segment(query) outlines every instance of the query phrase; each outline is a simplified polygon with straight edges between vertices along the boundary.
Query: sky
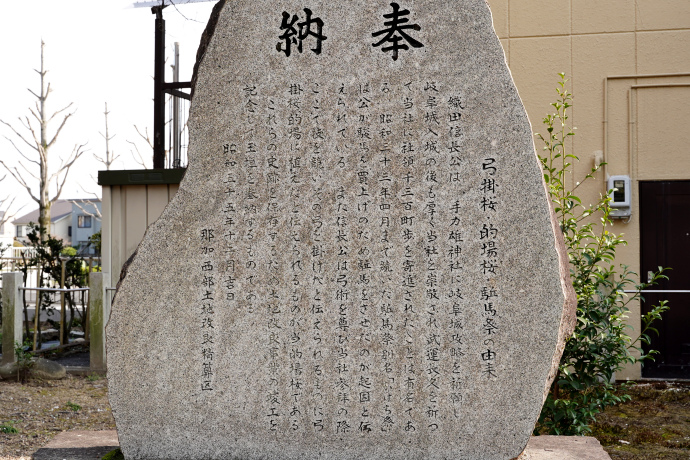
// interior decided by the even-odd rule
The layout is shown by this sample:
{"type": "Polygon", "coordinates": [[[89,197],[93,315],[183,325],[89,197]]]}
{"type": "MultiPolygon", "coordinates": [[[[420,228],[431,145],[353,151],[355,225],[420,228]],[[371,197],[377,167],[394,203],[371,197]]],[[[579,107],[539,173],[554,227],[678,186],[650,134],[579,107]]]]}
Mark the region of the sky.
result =
{"type": "MultiPolygon", "coordinates": [[[[2,0],[0,9],[0,120],[10,123],[23,134],[31,136],[21,125],[18,118],[30,116],[29,108],[35,105],[36,99],[29,91],[40,93],[40,76],[34,69],[40,69],[41,40],[45,41],[44,66],[52,91],[47,101],[47,112],[51,114],[71,103],[74,114],[67,122],[50,152],[53,171],[71,152],[76,145],[86,144],[86,151],[72,168],[60,197],[64,199],[100,196],[100,188],[96,182],[97,170],[106,168],[93,157],[105,155],[105,102],[108,106],[108,125],[111,151],[120,157],[110,169],[140,169],[128,141],[135,142],[150,168],[152,154],[147,144],[137,133],[135,126],[152,134],[153,117],[154,17],[150,8],[132,8],[134,0],[2,0]]],[[[166,81],[172,81],[173,42],[180,42],[180,81],[190,81],[200,38],[215,2],[168,6],[164,11],[166,26],[166,81]]],[[[17,197],[11,211],[22,216],[38,207],[25,190],[0,166],[0,177],[7,176],[0,184],[0,199],[17,197]]],[[[14,133],[4,125],[0,125],[0,159],[11,165],[18,165],[19,155],[6,137],[12,139],[27,157],[37,158],[36,152],[21,143],[14,133]]],[[[61,122],[57,116],[49,126],[49,134],[54,133],[61,122]]],[[[39,183],[32,179],[35,194],[39,183]]],[[[51,198],[56,188],[54,183],[51,189],[51,198]]],[[[0,209],[6,210],[7,202],[0,209]]]]}

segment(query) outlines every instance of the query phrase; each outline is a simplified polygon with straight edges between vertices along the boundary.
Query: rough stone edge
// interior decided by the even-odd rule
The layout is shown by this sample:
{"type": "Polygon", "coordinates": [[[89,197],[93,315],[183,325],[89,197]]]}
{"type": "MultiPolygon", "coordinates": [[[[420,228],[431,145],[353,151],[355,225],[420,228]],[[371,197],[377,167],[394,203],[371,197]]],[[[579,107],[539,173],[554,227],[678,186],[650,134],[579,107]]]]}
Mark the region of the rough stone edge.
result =
{"type": "MultiPolygon", "coordinates": [[[[552,359],[551,367],[545,382],[542,405],[546,400],[553,382],[557,376],[560,362],[567,340],[574,331],[577,320],[577,298],[570,277],[569,257],[560,225],[554,211],[554,204],[550,198],[549,190],[542,174],[541,180],[544,191],[544,197],[547,201],[549,212],[549,216],[559,264],[559,277],[564,298],[556,346],[552,359]]],[[[530,460],[526,444],[521,454],[510,460],[530,460]]],[[[536,148],[533,143],[535,158],[541,170],[541,163],[536,148]]],[[[508,68],[512,79],[512,72],[508,68]]],[[[531,127],[531,122],[527,117],[531,127]]]]}
{"type": "MultiPolygon", "coordinates": [[[[191,83],[191,99],[193,99],[198,75],[199,68],[211,40],[213,36],[222,10],[227,0],[219,0],[214,6],[205,30],[202,34],[196,56],[196,61],[194,65],[191,83]]],[[[137,255],[142,244],[146,239],[148,232],[147,228],[139,244],[133,253],[122,266],[116,286],[116,290],[111,302],[114,304],[117,297],[117,291],[126,277],[130,266],[137,255]]],[[[109,317],[106,324],[110,321],[109,317]]],[[[112,308],[110,313],[112,316],[112,308]]]]}
{"type": "Polygon", "coordinates": [[[202,35],[196,57],[196,61],[193,69],[193,73],[191,81],[191,97],[193,98],[195,91],[199,68],[211,40],[214,34],[221,12],[227,0],[219,0],[213,8],[207,25],[202,35]]]}
{"type": "Polygon", "coordinates": [[[549,190],[542,175],[542,182],[549,207],[550,218],[555,241],[555,248],[558,254],[559,262],[560,279],[564,296],[563,313],[562,313],[558,336],[557,346],[552,359],[552,366],[545,385],[544,392],[543,401],[546,401],[551,386],[557,375],[560,362],[565,347],[565,343],[575,330],[577,319],[577,299],[575,291],[570,278],[570,271],[569,258],[562,231],[554,210],[554,205],[550,198],[549,190]]]}
{"type": "MultiPolygon", "coordinates": [[[[194,96],[198,74],[201,63],[215,31],[222,10],[227,0],[219,0],[214,6],[205,30],[202,34],[196,56],[191,83],[191,99],[194,96]]],[[[130,266],[137,255],[142,242],[146,239],[147,229],[140,243],[132,254],[123,265],[120,272],[118,281],[116,286],[118,289],[126,277],[130,266]]],[[[114,296],[113,303],[116,300],[114,296]]]]}
{"type": "MultiPolygon", "coordinates": [[[[532,137],[532,145],[535,159],[540,173],[542,185],[544,189],[544,197],[547,201],[549,212],[549,216],[555,244],[555,248],[559,262],[559,276],[564,299],[556,346],[552,359],[551,368],[547,376],[544,388],[542,406],[546,400],[552,384],[557,375],[560,362],[568,337],[574,332],[577,320],[577,298],[570,277],[569,259],[562,232],[554,210],[554,205],[550,198],[549,190],[543,176],[541,168],[541,162],[532,137]]],[[[488,0],[484,0],[490,15],[491,26],[503,52],[504,62],[521,103],[526,117],[530,126],[530,132],[534,132],[532,122],[529,117],[512,74],[505,51],[496,31],[493,19],[494,13],[488,0]]],[[[526,442],[521,454],[509,460],[529,460],[528,446],[526,442]]]]}
{"type": "MultiPolygon", "coordinates": [[[[559,276],[564,296],[564,300],[556,347],[552,359],[551,367],[545,383],[542,405],[546,400],[553,382],[557,375],[560,362],[568,337],[574,332],[577,320],[577,298],[570,277],[569,259],[562,232],[555,214],[553,202],[551,201],[548,188],[542,175],[542,183],[548,204],[551,226],[554,237],[555,247],[559,261],[559,276]]],[[[528,444],[526,444],[521,454],[510,460],[531,460],[528,451],[528,444]]],[[[535,147],[535,157],[539,160],[535,147]]]]}
{"type": "MultiPolygon", "coordinates": [[[[214,6],[208,22],[200,40],[192,75],[191,84],[190,101],[193,100],[200,64],[204,57],[209,44],[213,36],[222,10],[227,0],[219,0],[214,6]]],[[[116,286],[116,290],[111,301],[111,305],[115,305],[118,291],[128,274],[129,268],[138,254],[140,248],[149,233],[149,228],[147,228],[138,246],[132,254],[122,266],[116,286]]],[[[115,310],[111,308],[109,316],[106,320],[106,330],[110,322],[110,318],[115,310]]],[[[109,342],[106,339],[106,356],[110,354],[108,348],[110,348],[109,342]]],[[[155,224],[154,222],[148,227],[155,224]]]]}

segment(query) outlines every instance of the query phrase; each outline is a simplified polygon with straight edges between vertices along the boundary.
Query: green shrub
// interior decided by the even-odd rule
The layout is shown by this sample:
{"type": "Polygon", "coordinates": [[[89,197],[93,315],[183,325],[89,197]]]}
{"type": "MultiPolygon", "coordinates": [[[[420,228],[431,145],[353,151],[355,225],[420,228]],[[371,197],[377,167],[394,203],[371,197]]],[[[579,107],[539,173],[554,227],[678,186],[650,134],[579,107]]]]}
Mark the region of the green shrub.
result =
{"type": "Polygon", "coordinates": [[[649,283],[637,283],[632,279],[637,276],[625,266],[615,266],[615,253],[619,246],[627,244],[622,237],[611,232],[610,195],[601,196],[596,204],[585,206],[574,192],[587,180],[592,179],[603,163],[595,167],[570,191],[566,186],[566,180],[572,172],[573,162],[578,161],[576,156],[566,152],[567,140],[575,133],[568,125],[568,110],[571,106],[572,96],[566,88],[567,79],[562,73],[558,88],[559,100],[552,105],[557,111],[544,119],[548,135],[536,135],[544,144],[545,157],[540,157],[545,179],[564,238],[570,262],[571,279],[577,296],[577,322],[575,331],[566,344],[557,375],[535,428],[535,434],[582,435],[591,432],[590,425],[598,414],[607,407],[629,399],[624,390],[617,392],[611,382],[615,372],[630,364],[652,358],[656,351],[643,352],[642,346],[650,343],[649,333],[657,331],[650,325],[668,309],[665,300],[642,318],[642,333],[634,340],[627,334],[630,327],[624,324],[629,312],[628,303],[639,298],[639,294],[628,296],[623,291],[645,289],[665,277],[661,266],[649,283]],[[632,354],[636,350],[640,357],[632,354]]]}

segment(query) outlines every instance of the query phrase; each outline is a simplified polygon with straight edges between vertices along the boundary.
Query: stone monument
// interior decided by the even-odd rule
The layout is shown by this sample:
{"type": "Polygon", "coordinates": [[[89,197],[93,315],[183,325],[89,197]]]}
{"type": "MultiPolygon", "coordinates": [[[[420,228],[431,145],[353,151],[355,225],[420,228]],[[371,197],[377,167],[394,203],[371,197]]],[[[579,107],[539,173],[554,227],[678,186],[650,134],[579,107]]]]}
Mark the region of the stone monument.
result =
{"type": "Polygon", "coordinates": [[[564,341],[574,327],[574,300],[564,247],[547,198],[533,143],[530,123],[516,91],[485,0],[321,1],[219,0],[198,52],[190,119],[189,165],[179,191],[123,270],[107,333],[109,390],[121,446],[127,459],[510,459],[519,456],[527,443],[558,365],[564,341]]]}

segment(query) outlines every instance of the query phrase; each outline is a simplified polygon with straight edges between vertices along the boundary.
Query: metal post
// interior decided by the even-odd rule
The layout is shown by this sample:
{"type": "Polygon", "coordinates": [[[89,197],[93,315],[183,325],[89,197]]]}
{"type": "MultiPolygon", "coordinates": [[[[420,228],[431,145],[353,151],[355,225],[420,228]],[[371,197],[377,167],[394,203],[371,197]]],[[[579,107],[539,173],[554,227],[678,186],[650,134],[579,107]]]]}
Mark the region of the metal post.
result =
{"type": "MultiPolygon", "coordinates": [[[[61,291],[60,295],[61,301],[61,308],[60,333],[60,337],[59,341],[60,345],[64,345],[64,337],[66,316],[65,303],[65,293],[61,291]]],[[[64,289],[65,285],[66,265],[66,261],[61,259],[61,274],[60,289],[64,289]]]]}
{"type": "MultiPolygon", "coordinates": [[[[37,350],[37,344],[38,332],[40,321],[41,291],[36,291],[35,311],[34,320],[34,324],[33,345],[32,350],[35,351],[37,350]]],[[[39,288],[41,287],[41,267],[39,264],[37,267],[37,280],[36,287],[39,288]]]]}
{"type": "MultiPolygon", "coordinates": [[[[180,168],[180,143],[179,114],[179,98],[174,95],[172,100],[173,104],[173,157],[172,168],[180,168]]],[[[174,54],[173,79],[175,83],[179,82],[179,43],[175,41],[174,54]]]]}
{"type": "MultiPolygon", "coordinates": [[[[90,316],[89,308],[90,300],[90,291],[86,292],[87,298],[87,304],[84,312],[83,319],[84,340],[88,341],[90,337],[90,329],[89,324],[90,320],[89,316],[90,316]]],[[[89,259],[89,265],[87,279],[87,283],[90,287],[93,262],[93,258],[91,256],[89,259]]]]}
{"type": "Polygon", "coordinates": [[[164,6],[157,6],[152,8],[152,13],[156,15],[155,26],[155,52],[154,85],[154,136],[153,169],[164,168],[165,154],[165,142],[164,138],[165,118],[165,96],[163,87],[165,78],[165,23],[162,13],[164,6]]]}
{"type": "Polygon", "coordinates": [[[15,350],[14,351],[15,343],[23,344],[22,303],[19,289],[23,282],[23,278],[22,273],[13,272],[11,273],[2,273],[2,280],[3,284],[2,291],[3,304],[2,315],[2,364],[11,363],[16,361],[15,350]]]}
{"type": "Polygon", "coordinates": [[[106,307],[106,292],[104,284],[104,277],[102,272],[94,272],[91,276],[89,288],[89,318],[90,340],[90,370],[93,372],[102,372],[106,370],[105,327],[109,316],[106,307]]]}

